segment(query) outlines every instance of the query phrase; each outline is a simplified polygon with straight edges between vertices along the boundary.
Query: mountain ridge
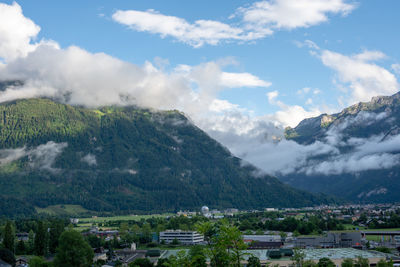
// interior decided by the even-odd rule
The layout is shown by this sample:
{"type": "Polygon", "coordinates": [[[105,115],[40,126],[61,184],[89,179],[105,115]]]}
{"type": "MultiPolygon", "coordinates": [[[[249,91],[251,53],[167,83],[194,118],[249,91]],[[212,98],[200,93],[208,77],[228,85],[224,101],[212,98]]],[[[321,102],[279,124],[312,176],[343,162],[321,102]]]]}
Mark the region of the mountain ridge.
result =
{"type": "Polygon", "coordinates": [[[340,112],[335,114],[321,114],[320,116],[303,120],[296,127],[285,129],[286,140],[291,140],[306,147],[317,144],[328,147],[330,152],[307,159],[308,170],[313,167],[310,172],[295,172],[277,176],[280,180],[297,188],[314,192],[331,193],[337,196],[341,196],[350,201],[367,203],[380,202],[400,202],[400,195],[396,192],[400,191],[400,145],[398,141],[400,137],[400,92],[390,96],[382,96],[374,97],[368,102],[361,102],[344,109],[340,112]],[[335,171],[335,165],[339,168],[346,164],[347,167],[342,170],[335,171]],[[330,171],[324,171],[321,167],[329,167],[330,171]]]}
{"type": "Polygon", "coordinates": [[[23,99],[0,104],[0,201],[4,206],[17,205],[20,213],[27,214],[27,208],[34,214],[34,207],[43,208],[51,205],[68,204],[79,205],[91,211],[123,213],[175,211],[181,209],[195,209],[205,204],[217,208],[230,208],[251,209],[264,207],[307,206],[330,202],[331,198],[293,189],[268,175],[258,176],[254,174],[257,170],[251,165],[243,166],[242,161],[234,156],[225,148],[193,124],[179,111],[154,111],[131,106],[125,107],[114,106],[91,109],[61,104],[48,99],[23,99]]]}

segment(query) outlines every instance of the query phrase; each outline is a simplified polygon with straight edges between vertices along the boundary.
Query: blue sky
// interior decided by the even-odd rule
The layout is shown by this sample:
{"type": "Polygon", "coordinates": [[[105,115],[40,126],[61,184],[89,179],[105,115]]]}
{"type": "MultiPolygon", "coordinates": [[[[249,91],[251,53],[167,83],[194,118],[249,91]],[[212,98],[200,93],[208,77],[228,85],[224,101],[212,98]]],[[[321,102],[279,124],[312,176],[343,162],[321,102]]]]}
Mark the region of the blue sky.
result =
{"type": "MultiPolygon", "coordinates": [[[[37,39],[52,39],[59,43],[61,47],[76,45],[91,52],[103,52],[123,60],[141,65],[146,61],[153,61],[157,57],[168,60],[169,64],[166,68],[173,68],[179,64],[194,65],[231,57],[237,61],[235,65],[226,66],[224,70],[235,72],[247,72],[273,84],[267,88],[260,87],[252,88],[233,88],[219,92],[219,97],[253,111],[256,116],[271,113],[281,109],[276,105],[270,105],[265,93],[277,90],[281,101],[289,105],[299,105],[309,109],[305,103],[310,96],[303,96],[295,93],[304,87],[319,89],[321,93],[312,97],[313,105],[320,107],[326,105],[325,110],[334,111],[342,107],[336,100],[342,93],[332,81],[335,77],[335,71],[321,63],[319,58],[311,55],[308,47],[299,48],[295,43],[310,40],[323,49],[334,51],[347,56],[368,50],[381,51],[388,57],[376,63],[389,70],[391,65],[400,62],[399,45],[400,35],[396,33],[400,26],[397,12],[400,8],[400,1],[388,0],[383,4],[378,1],[342,1],[355,6],[353,10],[345,15],[338,13],[327,13],[328,20],[308,27],[276,30],[273,35],[253,41],[243,42],[228,41],[215,45],[205,44],[197,48],[167,36],[163,38],[158,34],[133,30],[112,20],[112,15],[118,10],[131,10],[144,11],[152,9],[162,14],[181,18],[190,23],[201,19],[218,21],[229,24],[236,24],[238,19],[228,19],[238,8],[250,6],[254,1],[82,1],[18,1],[22,8],[24,14],[42,28],[37,39]]],[[[13,1],[4,1],[10,5],[13,1]]]]}
{"type": "MultiPolygon", "coordinates": [[[[333,153],[338,148],[330,143],[304,146],[283,139],[283,129],[287,126],[295,126],[304,118],[335,112],[360,101],[369,101],[373,96],[395,94],[399,89],[400,67],[400,43],[398,11],[400,7],[399,0],[371,1],[333,0],[187,1],[116,1],[57,1],[43,0],[37,1],[21,0],[16,2],[0,0],[0,80],[23,80],[24,84],[18,87],[10,87],[0,93],[0,102],[26,97],[51,97],[68,104],[95,107],[106,105],[135,105],[159,109],[177,109],[182,111],[198,126],[239,156],[270,173],[282,171],[299,163],[307,164],[307,156],[322,151],[333,153]]],[[[356,158],[356,164],[363,160],[356,158]]]]}

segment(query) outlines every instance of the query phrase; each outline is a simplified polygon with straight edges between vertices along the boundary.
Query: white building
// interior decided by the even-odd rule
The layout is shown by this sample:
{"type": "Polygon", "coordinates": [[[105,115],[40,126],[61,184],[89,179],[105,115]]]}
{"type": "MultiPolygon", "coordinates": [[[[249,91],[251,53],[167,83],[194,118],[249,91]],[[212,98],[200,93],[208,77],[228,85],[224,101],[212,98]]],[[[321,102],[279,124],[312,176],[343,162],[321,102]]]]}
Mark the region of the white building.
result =
{"type": "Polygon", "coordinates": [[[173,242],[174,239],[178,240],[180,244],[191,245],[198,244],[204,241],[204,236],[200,234],[195,231],[191,231],[173,230],[165,230],[167,231],[160,232],[160,242],[164,241],[164,242],[168,244],[173,242]]]}

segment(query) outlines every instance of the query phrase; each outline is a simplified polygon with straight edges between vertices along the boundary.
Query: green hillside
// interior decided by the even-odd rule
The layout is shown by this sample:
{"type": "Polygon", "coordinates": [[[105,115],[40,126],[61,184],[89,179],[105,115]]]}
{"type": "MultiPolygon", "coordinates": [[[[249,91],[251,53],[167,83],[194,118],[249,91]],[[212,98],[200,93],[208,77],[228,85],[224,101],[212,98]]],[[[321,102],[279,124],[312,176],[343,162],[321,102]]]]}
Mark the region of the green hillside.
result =
{"type": "Polygon", "coordinates": [[[240,159],[231,155],[229,151],[191,123],[183,114],[177,111],[160,112],[132,107],[105,107],[94,110],[61,104],[45,99],[27,99],[0,104],[0,215],[32,214],[38,209],[54,205],[79,205],[88,210],[102,212],[122,213],[143,212],[159,212],[198,208],[202,205],[218,208],[234,207],[243,209],[248,208],[307,206],[327,201],[326,197],[318,196],[291,188],[272,177],[255,175],[256,169],[250,166],[243,167],[240,159]]]}

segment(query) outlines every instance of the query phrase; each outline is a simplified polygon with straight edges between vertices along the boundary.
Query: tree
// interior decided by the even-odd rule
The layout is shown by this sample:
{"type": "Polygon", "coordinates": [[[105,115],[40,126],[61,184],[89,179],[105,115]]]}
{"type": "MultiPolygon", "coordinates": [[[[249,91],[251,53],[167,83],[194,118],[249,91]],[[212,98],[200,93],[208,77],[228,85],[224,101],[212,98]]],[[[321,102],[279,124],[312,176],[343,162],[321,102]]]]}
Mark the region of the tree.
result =
{"type": "Polygon", "coordinates": [[[82,267],[91,266],[93,259],[94,254],[92,249],[88,243],[84,239],[80,233],[73,230],[65,230],[61,235],[59,241],[59,246],[57,247],[55,261],[54,260],[55,266],[64,267],[73,266],[82,267]]]}
{"type": "Polygon", "coordinates": [[[247,247],[243,240],[242,235],[240,231],[237,227],[229,225],[227,221],[222,221],[219,231],[217,240],[217,244],[223,248],[228,249],[230,255],[232,266],[241,267],[241,262],[244,258],[244,251],[247,247]]]}
{"type": "Polygon", "coordinates": [[[145,258],[141,258],[137,259],[132,262],[127,266],[131,267],[153,267],[153,265],[150,261],[149,259],[145,258]]]}
{"type": "Polygon", "coordinates": [[[58,241],[60,236],[64,230],[65,226],[63,221],[61,220],[55,220],[57,221],[53,222],[50,228],[49,237],[49,249],[50,253],[55,253],[58,245],[58,241]]]}
{"type": "Polygon", "coordinates": [[[261,264],[259,258],[254,256],[255,255],[251,255],[248,260],[248,262],[247,267],[261,267],[261,264]]]}
{"type": "Polygon", "coordinates": [[[4,248],[5,248],[13,252],[14,254],[15,248],[15,233],[14,228],[11,222],[9,221],[8,220],[4,229],[4,233],[3,244],[4,248]]]}
{"type": "Polygon", "coordinates": [[[305,257],[305,253],[298,249],[296,249],[295,248],[294,253],[291,259],[293,260],[293,265],[300,267],[303,266],[304,259],[305,257]]]}
{"type": "Polygon", "coordinates": [[[176,238],[174,238],[171,243],[171,245],[179,245],[180,243],[178,239],[176,238]]]}
{"type": "Polygon", "coordinates": [[[393,266],[392,264],[388,262],[383,259],[382,259],[378,261],[377,266],[378,267],[389,267],[393,266]]]}
{"type": "Polygon", "coordinates": [[[302,262],[304,263],[303,264],[302,267],[316,267],[317,265],[314,261],[310,260],[306,260],[302,262]]]}
{"type": "Polygon", "coordinates": [[[46,253],[47,246],[46,229],[44,224],[43,221],[39,221],[34,241],[34,251],[35,255],[40,256],[44,256],[46,253]]]}
{"type": "Polygon", "coordinates": [[[44,267],[51,266],[51,264],[47,262],[41,257],[37,256],[35,256],[31,258],[28,263],[29,265],[29,267],[44,267]]]}
{"type": "Polygon", "coordinates": [[[369,260],[360,256],[358,256],[357,259],[354,264],[355,267],[369,267],[369,260]]]}
{"type": "Polygon", "coordinates": [[[34,243],[35,235],[32,229],[29,231],[28,238],[28,245],[27,250],[28,254],[29,254],[33,253],[34,249],[34,243]]]}
{"type": "Polygon", "coordinates": [[[320,258],[317,265],[319,267],[334,267],[336,266],[333,261],[328,258],[323,257],[325,258],[320,258]]]}
{"type": "Polygon", "coordinates": [[[345,259],[344,259],[342,263],[342,267],[352,267],[354,266],[354,262],[353,259],[347,258],[345,259]]]}
{"type": "Polygon", "coordinates": [[[12,265],[13,267],[15,264],[15,257],[13,253],[13,252],[8,249],[4,248],[3,248],[1,249],[0,250],[0,259],[12,265]]]}
{"type": "Polygon", "coordinates": [[[16,253],[17,255],[21,255],[26,254],[26,248],[25,244],[23,240],[20,240],[17,244],[16,249],[16,253]]]}
{"type": "Polygon", "coordinates": [[[197,245],[193,246],[192,246],[189,251],[189,256],[191,264],[189,265],[192,267],[205,267],[207,266],[206,262],[206,258],[205,253],[203,246],[197,245]]]}

